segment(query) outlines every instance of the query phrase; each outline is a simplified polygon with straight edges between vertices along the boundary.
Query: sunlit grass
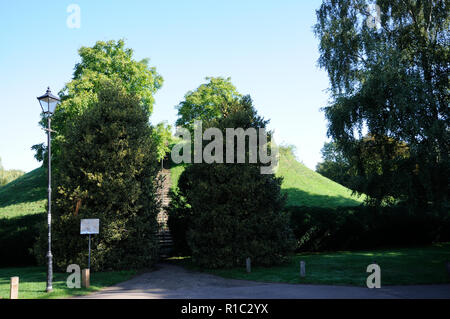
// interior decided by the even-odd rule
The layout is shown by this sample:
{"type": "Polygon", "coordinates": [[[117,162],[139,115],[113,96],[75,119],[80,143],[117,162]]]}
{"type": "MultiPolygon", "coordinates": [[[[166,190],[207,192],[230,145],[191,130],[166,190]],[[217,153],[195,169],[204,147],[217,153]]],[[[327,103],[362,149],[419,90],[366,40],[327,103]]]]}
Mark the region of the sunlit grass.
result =
{"type": "Polygon", "coordinates": [[[71,289],[67,287],[66,281],[69,273],[55,273],[53,281],[53,292],[49,293],[46,292],[46,281],[47,279],[45,267],[25,267],[21,268],[0,268],[0,298],[9,298],[10,278],[14,276],[19,276],[19,299],[31,299],[64,298],[72,296],[86,295],[87,294],[132,278],[136,273],[136,271],[97,272],[91,273],[90,288],[71,289]]]}
{"type": "Polygon", "coordinates": [[[278,170],[276,173],[277,176],[283,177],[282,191],[288,195],[287,204],[290,205],[316,207],[324,207],[355,206],[360,205],[363,201],[365,197],[359,197],[352,195],[352,191],[341,185],[332,181],[312,170],[296,160],[296,159],[289,149],[280,148],[280,157],[278,170]]]}
{"type": "Polygon", "coordinates": [[[44,168],[38,168],[20,177],[6,185],[0,188],[0,218],[10,218],[41,213],[45,212],[45,206],[47,202],[46,176],[44,168]]]}

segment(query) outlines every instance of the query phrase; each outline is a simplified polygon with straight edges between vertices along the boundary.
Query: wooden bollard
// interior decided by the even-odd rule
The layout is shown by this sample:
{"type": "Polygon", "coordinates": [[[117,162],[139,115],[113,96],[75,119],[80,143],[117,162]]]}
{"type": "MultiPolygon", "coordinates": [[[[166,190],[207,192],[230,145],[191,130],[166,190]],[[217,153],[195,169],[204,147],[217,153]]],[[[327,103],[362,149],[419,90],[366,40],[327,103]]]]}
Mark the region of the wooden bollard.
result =
{"type": "Polygon", "coordinates": [[[446,265],[447,274],[450,276],[450,261],[448,261],[447,260],[446,265]]]}
{"type": "Polygon", "coordinates": [[[300,275],[301,277],[305,277],[306,275],[305,263],[304,261],[300,261],[300,275]]]}
{"type": "Polygon", "coordinates": [[[82,286],[86,288],[89,288],[90,286],[90,269],[83,269],[82,272],[82,286]]]}
{"type": "Polygon", "coordinates": [[[10,299],[18,299],[19,283],[19,277],[15,276],[17,277],[11,277],[10,280],[10,299]]]}
{"type": "Polygon", "coordinates": [[[246,258],[246,269],[247,273],[250,273],[251,271],[251,260],[248,256],[248,258],[246,258]]]}

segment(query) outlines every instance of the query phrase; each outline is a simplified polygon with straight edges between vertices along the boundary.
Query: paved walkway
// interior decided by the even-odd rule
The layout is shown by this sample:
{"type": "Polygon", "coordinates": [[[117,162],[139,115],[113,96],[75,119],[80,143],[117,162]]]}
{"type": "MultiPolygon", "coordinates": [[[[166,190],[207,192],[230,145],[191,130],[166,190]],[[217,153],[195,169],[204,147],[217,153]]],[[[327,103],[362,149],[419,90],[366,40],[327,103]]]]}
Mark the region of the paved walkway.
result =
{"type": "Polygon", "coordinates": [[[140,275],[130,280],[89,295],[79,298],[122,299],[141,299],[145,298],[154,299],[192,298],[209,299],[236,299],[240,298],[253,299],[307,299],[312,298],[327,299],[331,298],[344,299],[359,298],[363,299],[426,298],[441,298],[450,299],[450,285],[385,286],[379,289],[370,289],[361,287],[293,284],[271,283],[265,283],[250,281],[226,279],[213,275],[191,271],[171,264],[159,264],[155,271],[140,275]]]}

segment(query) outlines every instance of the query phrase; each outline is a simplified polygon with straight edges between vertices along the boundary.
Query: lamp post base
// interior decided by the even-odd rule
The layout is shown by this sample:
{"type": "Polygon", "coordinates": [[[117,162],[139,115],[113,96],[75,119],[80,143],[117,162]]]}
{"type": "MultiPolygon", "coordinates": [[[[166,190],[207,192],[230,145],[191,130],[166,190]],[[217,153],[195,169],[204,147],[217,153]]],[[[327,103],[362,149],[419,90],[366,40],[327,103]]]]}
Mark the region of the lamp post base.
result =
{"type": "Polygon", "coordinates": [[[50,250],[47,254],[48,261],[47,278],[47,286],[46,291],[48,292],[52,292],[53,271],[52,260],[52,255],[50,250]]]}

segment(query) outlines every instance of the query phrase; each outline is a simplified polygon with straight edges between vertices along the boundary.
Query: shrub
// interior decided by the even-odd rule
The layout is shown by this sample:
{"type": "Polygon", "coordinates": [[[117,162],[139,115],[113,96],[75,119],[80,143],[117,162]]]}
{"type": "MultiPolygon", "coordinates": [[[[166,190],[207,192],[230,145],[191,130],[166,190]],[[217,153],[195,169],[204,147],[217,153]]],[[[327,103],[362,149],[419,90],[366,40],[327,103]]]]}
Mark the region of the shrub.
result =
{"type": "MultiPolygon", "coordinates": [[[[140,97],[126,92],[120,83],[104,81],[97,100],[67,128],[54,180],[54,203],[52,229],[52,249],[56,268],[64,271],[69,264],[85,265],[87,261],[87,236],[80,236],[80,219],[85,218],[100,218],[100,234],[93,236],[91,264],[94,270],[102,270],[150,267],[157,261],[158,245],[155,233],[158,228],[156,217],[159,207],[156,194],[156,175],[159,167],[157,163],[156,142],[151,138],[152,130],[148,121],[149,111],[140,105],[140,97]]],[[[35,247],[36,256],[45,256],[46,246],[46,233],[43,232],[35,247]]]]}

